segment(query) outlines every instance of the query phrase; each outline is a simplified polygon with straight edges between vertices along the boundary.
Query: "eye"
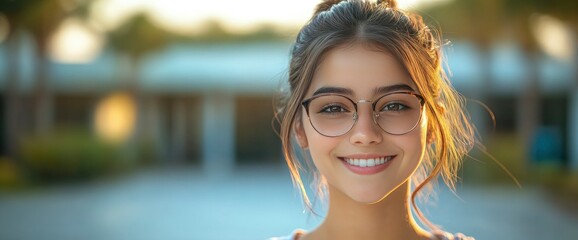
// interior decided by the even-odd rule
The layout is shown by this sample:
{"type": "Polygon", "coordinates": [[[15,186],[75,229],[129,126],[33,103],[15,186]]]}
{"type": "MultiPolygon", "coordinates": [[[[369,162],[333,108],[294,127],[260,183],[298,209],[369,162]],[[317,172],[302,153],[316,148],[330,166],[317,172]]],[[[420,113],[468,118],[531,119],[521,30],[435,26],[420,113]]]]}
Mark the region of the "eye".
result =
{"type": "Polygon", "coordinates": [[[329,114],[344,113],[349,112],[349,110],[340,105],[335,104],[333,105],[327,105],[320,110],[319,113],[325,113],[329,114]]]}
{"type": "Polygon", "coordinates": [[[403,104],[399,103],[388,103],[382,107],[381,111],[400,111],[409,110],[409,107],[403,104]]]}

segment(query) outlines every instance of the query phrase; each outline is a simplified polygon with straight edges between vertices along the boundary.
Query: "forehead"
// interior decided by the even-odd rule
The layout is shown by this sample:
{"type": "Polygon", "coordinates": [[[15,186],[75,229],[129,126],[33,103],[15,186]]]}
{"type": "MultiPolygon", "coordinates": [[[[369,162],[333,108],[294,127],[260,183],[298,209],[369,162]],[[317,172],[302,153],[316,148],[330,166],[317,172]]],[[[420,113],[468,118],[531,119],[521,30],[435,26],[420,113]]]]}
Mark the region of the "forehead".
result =
{"type": "Polygon", "coordinates": [[[416,90],[418,90],[406,71],[396,59],[388,52],[379,50],[375,47],[371,47],[364,44],[357,43],[357,44],[348,45],[335,48],[329,51],[323,56],[314,74],[312,82],[308,92],[310,94],[319,88],[328,86],[335,87],[349,88],[357,95],[367,97],[376,88],[390,85],[405,84],[416,90]]]}

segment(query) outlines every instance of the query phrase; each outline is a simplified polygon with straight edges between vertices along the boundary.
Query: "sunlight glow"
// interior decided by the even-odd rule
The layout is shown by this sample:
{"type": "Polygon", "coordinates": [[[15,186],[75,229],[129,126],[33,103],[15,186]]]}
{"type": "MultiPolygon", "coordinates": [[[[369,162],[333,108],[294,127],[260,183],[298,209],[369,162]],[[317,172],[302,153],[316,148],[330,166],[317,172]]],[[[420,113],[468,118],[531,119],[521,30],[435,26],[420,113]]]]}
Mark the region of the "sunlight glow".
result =
{"type": "Polygon", "coordinates": [[[398,6],[399,8],[404,9],[409,9],[409,10],[418,8],[424,6],[428,6],[446,3],[451,1],[453,0],[397,0],[398,6]]]}
{"type": "Polygon", "coordinates": [[[116,93],[107,97],[99,103],[95,112],[95,128],[98,135],[104,139],[115,143],[119,143],[125,141],[130,136],[134,129],[136,118],[136,106],[133,100],[126,93],[116,93]]]}
{"type": "Polygon", "coordinates": [[[533,28],[533,32],[539,44],[543,51],[552,56],[559,59],[569,61],[572,59],[574,51],[573,37],[569,28],[565,23],[551,16],[545,15],[541,15],[534,18],[532,22],[533,28]]]}
{"type": "MultiPolygon", "coordinates": [[[[296,28],[307,22],[319,0],[299,0],[285,1],[251,0],[236,1],[232,0],[211,1],[191,0],[151,0],[147,1],[135,0],[100,0],[94,9],[93,14],[108,30],[116,27],[129,16],[139,11],[145,11],[151,14],[152,19],[161,26],[178,33],[191,34],[202,32],[203,28],[202,23],[211,20],[216,20],[223,23],[225,28],[232,32],[244,32],[252,30],[263,24],[271,24],[284,28],[296,28]]],[[[404,9],[416,7],[425,3],[430,4],[446,2],[450,0],[398,0],[399,7],[404,9]]]]}
{"type": "Polygon", "coordinates": [[[49,49],[51,57],[57,61],[65,63],[86,63],[92,61],[100,52],[103,46],[104,42],[101,35],[92,30],[89,29],[87,25],[76,19],[68,19],[57,29],[50,42],[49,49]]]}

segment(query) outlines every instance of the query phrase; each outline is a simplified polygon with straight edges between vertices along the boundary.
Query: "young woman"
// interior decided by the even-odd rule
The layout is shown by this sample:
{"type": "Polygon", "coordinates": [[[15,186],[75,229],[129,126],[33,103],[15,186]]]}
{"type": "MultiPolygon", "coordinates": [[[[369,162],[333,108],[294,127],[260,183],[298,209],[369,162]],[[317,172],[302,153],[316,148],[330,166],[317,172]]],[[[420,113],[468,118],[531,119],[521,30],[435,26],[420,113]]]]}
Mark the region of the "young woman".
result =
{"type": "Polygon", "coordinates": [[[443,72],[439,41],[419,17],[396,8],[396,1],[328,0],[319,4],[313,17],[300,31],[292,49],[289,73],[289,92],[278,114],[284,153],[294,181],[299,188],[310,211],[312,207],[302,180],[302,174],[312,174],[318,185],[317,197],[325,196],[329,204],[325,219],[319,227],[309,232],[298,230],[283,239],[313,240],[318,239],[472,239],[461,234],[455,235],[442,231],[426,220],[415,204],[417,194],[424,192],[439,175],[452,188],[462,158],[474,144],[474,131],[462,108],[462,99],[450,85],[443,72]],[[429,230],[421,228],[412,215],[412,209],[422,223],[428,226],[429,230]]]}

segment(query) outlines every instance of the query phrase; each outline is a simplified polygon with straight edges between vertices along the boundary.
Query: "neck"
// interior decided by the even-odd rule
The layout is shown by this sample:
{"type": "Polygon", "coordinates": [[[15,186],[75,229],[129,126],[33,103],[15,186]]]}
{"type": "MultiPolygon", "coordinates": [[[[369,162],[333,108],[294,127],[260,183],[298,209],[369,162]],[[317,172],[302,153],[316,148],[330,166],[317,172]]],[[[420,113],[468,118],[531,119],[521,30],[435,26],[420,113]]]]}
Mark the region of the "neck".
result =
{"type": "Polygon", "coordinates": [[[312,239],[379,239],[383,240],[392,239],[423,239],[429,234],[419,227],[416,223],[411,214],[410,205],[408,201],[409,193],[409,181],[407,181],[400,186],[379,202],[372,204],[360,203],[353,200],[340,191],[329,186],[329,210],[324,222],[314,231],[310,234],[312,239]]]}

